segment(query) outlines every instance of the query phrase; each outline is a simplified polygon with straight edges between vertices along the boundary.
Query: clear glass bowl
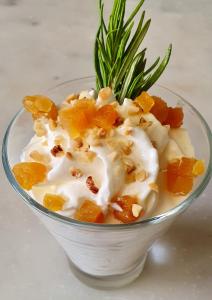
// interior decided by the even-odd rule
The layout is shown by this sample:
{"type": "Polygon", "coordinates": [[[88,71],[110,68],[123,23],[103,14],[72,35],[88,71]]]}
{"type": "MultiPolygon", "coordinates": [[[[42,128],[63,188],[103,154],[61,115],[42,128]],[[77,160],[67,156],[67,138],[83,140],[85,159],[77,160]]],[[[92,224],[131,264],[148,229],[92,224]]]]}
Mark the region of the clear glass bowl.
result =
{"type": "MultiPolygon", "coordinates": [[[[64,249],[69,259],[71,268],[78,278],[85,283],[100,288],[115,288],[128,284],[138,277],[142,271],[148,251],[154,241],[164,234],[175,219],[182,212],[200,195],[207,185],[211,176],[211,148],[212,150],[211,133],[209,127],[199,112],[180,96],[166,88],[156,85],[151,89],[150,93],[166,99],[170,106],[174,106],[178,105],[182,106],[185,114],[185,120],[184,125],[188,130],[198,158],[204,159],[206,164],[206,171],[204,175],[197,180],[192,192],[187,199],[172,209],[159,215],[141,221],[136,223],[115,225],[109,224],[95,224],[79,222],[50,211],[45,208],[29,196],[18,184],[15,180],[11,169],[14,164],[20,161],[20,155],[24,147],[33,135],[32,122],[30,114],[21,109],[15,116],[9,125],[4,138],[2,153],[2,158],[5,171],[9,181],[13,187],[25,202],[42,221],[64,249]]],[[[90,77],[65,82],[44,93],[60,104],[68,94],[79,91],[89,89],[95,86],[94,78],[90,77]]]]}

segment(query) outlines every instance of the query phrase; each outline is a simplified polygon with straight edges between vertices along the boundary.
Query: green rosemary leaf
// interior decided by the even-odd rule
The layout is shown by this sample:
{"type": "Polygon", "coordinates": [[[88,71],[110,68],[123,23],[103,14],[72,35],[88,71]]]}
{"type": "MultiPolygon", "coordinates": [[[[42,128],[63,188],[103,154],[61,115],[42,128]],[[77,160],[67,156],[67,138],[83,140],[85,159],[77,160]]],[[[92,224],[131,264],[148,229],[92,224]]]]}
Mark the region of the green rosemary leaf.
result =
{"type": "Polygon", "coordinates": [[[134,10],[131,14],[124,26],[124,29],[126,29],[126,28],[131,22],[139,11],[143,4],[145,0],[141,0],[138,4],[134,10]]]}
{"type": "Polygon", "coordinates": [[[120,101],[122,104],[125,97],[126,96],[130,86],[133,79],[134,73],[137,65],[143,57],[143,53],[142,52],[138,54],[137,55],[134,59],[128,73],[127,74],[124,81],[122,85],[122,89],[120,95],[120,101]]]}
{"type": "Polygon", "coordinates": [[[114,79],[115,83],[115,87],[120,84],[127,71],[127,70],[132,62],[133,59],[138,49],[148,30],[150,24],[150,20],[148,20],[144,26],[134,40],[130,45],[125,56],[124,61],[123,59],[123,64],[116,78],[114,79]]]}
{"type": "Polygon", "coordinates": [[[133,35],[132,32],[134,24],[134,19],[139,12],[145,0],[140,0],[126,21],[124,21],[125,17],[126,0],[114,0],[112,11],[110,15],[108,24],[105,23],[104,16],[104,0],[99,0],[99,6],[100,24],[96,36],[94,51],[94,60],[96,75],[96,82],[97,90],[107,86],[110,86],[120,102],[122,102],[125,97],[135,97],[143,91],[149,89],[159,78],[165,69],[169,61],[171,53],[171,46],[169,47],[167,52],[160,64],[160,57],[149,67],[146,70],[146,62],[147,60],[145,56],[146,49],[139,52],[139,48],[149,28],[151,20],[144,22],[145,14],[145,10],[141,15],[139,22],[133,35]]]}
{"type": "Polygon", "coordinates": [[[143,90],[147,91],[158,79],[161,75],[166,67],[169,61],[171,55],[172,49],[172,45],[170,44],[169,48],[167,50],[166,54],[164,58],[159,66],[150,78],[143,87],[143,90]]]}

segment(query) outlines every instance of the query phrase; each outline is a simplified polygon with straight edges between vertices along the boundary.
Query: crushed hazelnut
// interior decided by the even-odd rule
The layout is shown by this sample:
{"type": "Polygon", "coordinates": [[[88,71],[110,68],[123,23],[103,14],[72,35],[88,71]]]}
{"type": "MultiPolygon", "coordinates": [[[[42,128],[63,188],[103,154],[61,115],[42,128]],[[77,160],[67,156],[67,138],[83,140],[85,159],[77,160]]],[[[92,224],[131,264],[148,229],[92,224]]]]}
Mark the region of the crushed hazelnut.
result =
{"type": "Polygon", "coordinates": [[[123,160],[125,168],[127,174],[129,174],[135,171],[136,169],[136,167],[133,161],[129,159],[125,159],[123,160]]]}
{"type": "Polygon", "coordinates": [[[70,103],[71,101],[79,99],[79,94],[71,94],[68,96],[67,97],[65,100],[66,103],[70,103]]]}
{"type": "Polygon", "coordinates": [[[105,138],[107,134],[107,131],[105,129],[101,128],[100,128],[97,133],[97,137],[101,138],[105,138]]]}
{"type": "Polygon", "coordinates": [[[57,136],[54,141],[55,146],[56,145],[59,145],[64,143],[64,139],[63,136],[57,136]]]}
{"type": "Polygon", "coordinates": [[[121,147],[121,151],[126,155],[130,155],[132,151],[132,147],[134,143],[131,141],[129,141],[129,142],[121,147]]]}
{"type": "Polygon", "coordinates": [[[129,127],[125,129],[124,134],[127,135],[132,135],[133,133],[133,128],[131,127],[129,127]]]}
{"type": "Polygon", "coordinates": [[[151,126],[152,124],[152,122],[150,121],[146,121],[142,116],[139,121],[139,126],[144,129],[145,129],[151,126]]]}
{"type": "Polygon", "coordinates": [[[70,160],[74,159],[73,158],[73,156],[71,152],[66,152],[66,157],[70,160]]]}
{"type": "Polygon", "coordinates": [[[30,156],[30,158],[37,162],[44,163],[44,164],[48,164],[50,161],[50,157],[46,154],[42,154],[37,151],[32,151],[29,156],[30,156]]]}
{"type": "Polygon", "coordinates": [[[127,174],[126,179],[126,183],[129,184],[136,181],[135,174],[135,172],[131,172],[130,174],[127,174]]]}
{"type": "Polygon", "coordinates": [[[83,172],[79,169],[75,168],[71,168],[70,172],[73,177],[77,178],[81,178],[83,176],[83,172]]]}
{"type": "Polygon", "coordinates": [[[143,208],[141,208],[143,207],[137,204],[133,204],[132,207],[132,213],[135,218],[138,218],[143,208]]]}
{"type": "Polygon", "coordinates": [[[103,101],[105,101],[112,96],[112,91],[110,87],[104,87],[106,88],[102,88],[99,92],[98,97],[103,101]]]}
{"type": "Polygon", "coordinates": [[[79,149],[83,147],[83,140],[79,137],[80,138],[76,138],[74,141],[74,145],[73,146],[75,150],[79,149]]]}
{"type": "Polygon", "coordinates": [[[34,123],[34,130],[37,136],[40,137],[44,136],[46,135],[46,131],[45,127],[41,121],[42,120],[35,120],[34,123]]]}
{"type": "Polygon", "coordinates": [[[88,176],[86,182],[86,184],[88,188],[92,193],[97,194],[99,190],[97,186],[96,186],[92,177],[93,176],[88,176]]]}
{"type": "Polygon", "coordinates": [[[137,181],[143,182],[144,181],[148,178],[148,173],[144,170],[141,171],[136,173],[135,177],[137,181]]]}
{"type": "Polygon", "coordinates": [[[59,145],[54,146],[51,150],[51,154],[56,157],[58,157],[64,155],[64,152],[61,146],[59,145]]]}
{"type": "Polygon", "coordinates": [[[157,184],[153,182],[154,183],[150,183],[149,186],[152,190],[158,193],[159,192],[159,188],[157,184]]]}

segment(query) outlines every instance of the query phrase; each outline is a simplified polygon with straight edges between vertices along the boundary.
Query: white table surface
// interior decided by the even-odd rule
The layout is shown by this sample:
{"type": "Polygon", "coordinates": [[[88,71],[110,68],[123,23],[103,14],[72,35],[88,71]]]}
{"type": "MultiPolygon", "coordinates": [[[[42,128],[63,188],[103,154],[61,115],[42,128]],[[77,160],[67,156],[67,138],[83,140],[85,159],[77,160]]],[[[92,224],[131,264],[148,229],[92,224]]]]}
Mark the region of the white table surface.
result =
{"type": "MultiPolygon", "coordinates": [[[[70,270],[64,252],[12,189],[6,179],[1,166],[0,183],[0,300],[64,300],[68,299],[79,300],[123,300],[127,299],[138,300],[198,299],[210,300],[212,295],[212,184],[204,193],[177,221],[165,236],[151,250],[144,272],[140,278],[130,286],[116,291],[99,291],[85,286],[75,279],[70,270]]],[[[20,107],[22,97],[27,94],[38,93],[62,81],[93,74],[92,50],[97,21],[96,12],[96,0],[0,0],[0,102],[1,106],[0,127],[1,139],[10,119],[20,107]]],[[[212,125],[212,54],[212,2],[208,0],[150,0],[144,5],[153,20],[149,35],[145,42],[148,46],[150,57],[161,54],[171,40],[173,42],[174,50],[170,65],[160,82],[181,94],[195,105],[207,120],[210,126],[212,125]]],[[[130,6],[134,5],[136,0],[128,0],[130,6]]],[[[107,5],[112,2],[107,0],[107,5]]]]}

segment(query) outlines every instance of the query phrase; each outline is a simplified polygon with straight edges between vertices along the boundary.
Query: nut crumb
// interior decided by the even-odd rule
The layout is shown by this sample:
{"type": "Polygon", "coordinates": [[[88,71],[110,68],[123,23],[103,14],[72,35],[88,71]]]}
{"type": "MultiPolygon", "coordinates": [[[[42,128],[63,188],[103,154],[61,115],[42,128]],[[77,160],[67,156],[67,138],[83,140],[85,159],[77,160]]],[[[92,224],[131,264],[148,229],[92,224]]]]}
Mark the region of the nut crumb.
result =
{"type": "Polygon", "coordinates": [[[139,126],[144,129],[148,128],[149,127],[153,124],[151,121],[146,121],[142,116],[139,121],[139,126]]]}
{"type": "Polygon", "coordinates": [[[51,154],[56,157],[58,157],[64,155],[64,152],[61,146],[59,145],[54,146],[51,150],[51,154]]]}
{"type": "Polygon", "coordinates": [[[71,168],[70,172],[73,177],[77,178],[81,178],[83,176],[83,172],[79,169],[75,168],[71,168]]]}
{"type": "Polygon", "coordinates": [[[107,134],[107,131],[105,129],[101,128],[100,128],[97,133],[97,137],[100,138],[105,138],[107,134]]]}
{"type": "Polygon", "coordinates": [[[148,173],[144,170],[141,171],[137,173],[136,174],[135,176],[136,180],[141,182],[145,181],[148,177],[148,173]]]}
{"type": "Polygon", "coordinates": [[[132,147],[134,143],[132,142],[134,141],[130,141],[121,147],[121,151],[126,155],[130,155],[132,152],[132,147]]]}
{"type": "Polygon", "coordinates": [[[71,152],[66,152],[66,157],[70,160],[74,159],[73,158],[73,156],[71,152]]]}
{"type": "Polygon", "coordinates": [[[125,159],[123,160],[125,168],[127,174],[130,174],[136,170],[136,167],[134,163],[131,159],[125,159]]]}
{"type": "Polygon", "coordinates": [[[75,150],[79,149],[83,147],[83,140],[79,137],[75,139],[74,140],[74,145],[73,146],[75,150]]]}
{"type": "Polygon", "coordinates": [[[70,104],[71,101],[79,99],[79,94],[71,94],[68,96],[67,97],[65,100],[66,103],[70,104]]]}
{"type": "Polygon", "coordinates": [[[159,192],[159,188],[157,184],[153,182],[154,183],[149,183],[149,187],[154,191],[158,193],[159,192]]]}
{"type": "Polygon", "coordinates": [[[127,135],[132,135],[133,133],[133,128],[131,127],[129,127],[125,129],[124,134],[127,135]]]}
{"type": "Polygon", "coordinates": [[[86,184],[88,188],[92,193],[97,194],[99,190],[99,189],[95,184],[93,179],[92,176],[88,176],[90,177],[87,177],[86,184]]]}
{"type": "Polygon", "coordinates": [[[133,204],[132,207],[132,213],[135,218],[138,218],[139,217],[142,210],[143,209],[142,206],[141,206],[137,204],[133,204]]]}
{"type": "Polygon", "coordinates": [[[35,150],[36,151],[33,151],[29,154],[30,158],[34,160],[35,161],[46,164],[46,165],[50,162],[50,158],[49,155],[45,154],[42,154],[35,150]]]}
{"type": "Polygon", "coordinates": [[[56,145],[60,145],[64,143],[64,139],[63,136],[57,136],[54,141],[55,146],[56,145]]]}

